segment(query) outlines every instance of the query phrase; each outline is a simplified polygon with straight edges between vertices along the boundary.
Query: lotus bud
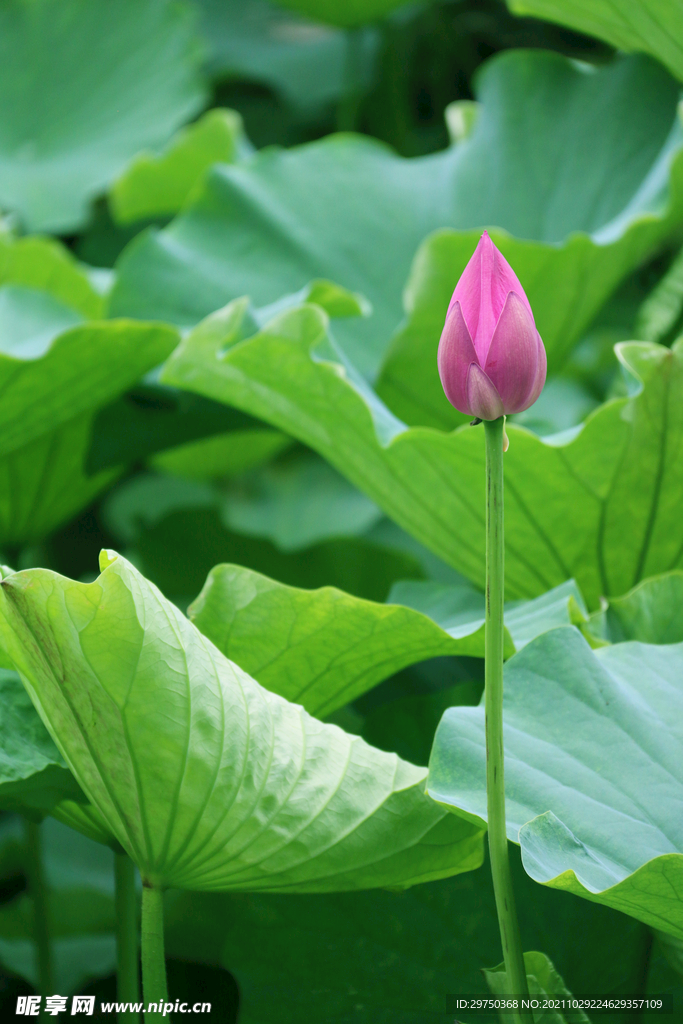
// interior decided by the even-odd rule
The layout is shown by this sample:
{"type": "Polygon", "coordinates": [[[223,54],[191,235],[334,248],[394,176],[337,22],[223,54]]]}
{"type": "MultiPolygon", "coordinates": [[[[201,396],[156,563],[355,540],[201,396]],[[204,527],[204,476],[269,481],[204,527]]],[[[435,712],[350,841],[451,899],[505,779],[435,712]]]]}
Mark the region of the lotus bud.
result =
{"type": "Polygon", "coordinates": [[[546,354],[527,297],[511,267],[485,231],[457,284],[449,306],[438,349],[438,370],[447,399],[459,411],[482,420],[491,420],[527,409],[537,400],[545,383],[547,366],[546,354]]]}

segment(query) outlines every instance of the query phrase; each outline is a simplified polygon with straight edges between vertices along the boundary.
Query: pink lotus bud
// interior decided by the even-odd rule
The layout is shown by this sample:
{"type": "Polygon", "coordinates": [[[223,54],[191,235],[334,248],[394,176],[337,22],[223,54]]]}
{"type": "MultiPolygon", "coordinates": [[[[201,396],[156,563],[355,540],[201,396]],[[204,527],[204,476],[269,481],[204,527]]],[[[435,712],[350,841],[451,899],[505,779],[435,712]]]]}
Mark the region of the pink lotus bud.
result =
{"type": "Polygon", "coordinates": [[[505,414],[520,413],[536,401],[545,383],[547,364],[545,349],[536,327],[529,302],[513,270],[485,232],[457,284],[448,309],[438,349],[438,369],[444,391],[450,403],[460,411],[483,420],[494,420],[505,414]]]}

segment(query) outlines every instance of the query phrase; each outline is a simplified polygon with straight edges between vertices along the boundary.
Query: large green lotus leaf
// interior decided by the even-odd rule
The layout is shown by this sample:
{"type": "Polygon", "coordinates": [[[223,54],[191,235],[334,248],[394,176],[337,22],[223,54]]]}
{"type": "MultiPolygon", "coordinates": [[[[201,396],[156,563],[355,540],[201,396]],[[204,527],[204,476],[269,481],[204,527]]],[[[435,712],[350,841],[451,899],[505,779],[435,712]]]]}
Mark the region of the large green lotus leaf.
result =
{"type": "Polygon", "coordinates": [[[679,3],[668,0],[620,0],[619,4],[608,0],[508,0],[509,7],[515,14],[530,15],[565,25],[581,32],[601,38],[623,51],[642,51],[650,54],[667,66],[676,77],[683,80],[683,11],[679,3]]]}
{"type": "Polygon", "coordinates": [[[281,5],[299,12],[315,20],[342,27],[349,28],[378,21],[402,4],[405,0],[275,0],[281,5]]]}
{"type": "Polygon", "coordinates": [[[15,239],[10,236],[0,234],[0,285],[11,284],[44,291],[88,319],[96,319],[102,316],[104,303],[101,296],[96,292],[83,269],[78,265],[69,251],[57,241],[33,236],[15,239]]]}
{"type": "Polygon", "coordinates": [[[104,4],[81,0],[7,0],[0,10],[0,92],[2,111],[0,122],[0,202],[5,209],[16,211],[27,229],[66,233],[80,227],[86,219],[89,201],[106,188],[139,150],[162,147],[176,128],[187,120],[202,104],[204,93],[197,74],[200,55],[194,35],[193,10],[188,6],[163,0],[111,0],[104,4]]]}
{"type": "MultiPolygon", "coordinates": [[[[683,645],[658,646],[629,642],[593,651],[575,628],[563,627],[540,636],[507,664],[505,676],[505,776],[508,837],[521,844],[524,867],[534,879],[619,909],[656,928],[679,937],[683,936],[683,826],[679,810],[683,796],[683,715],[683,645]]],[[[438,728],[431,757],[428,790],[433,799],[482,825],[486,819],[484,708],[450,708],[438,728]]]]}
{"type": "MultiPolygon", "coordinates": [[[[382,749],[393,751],[415,764],[427,765],[436,729],[445,710],[454,705],[477,705],[484,689],[484,659],[455,657],[430,659],[405,669],[336,714],[331,720],[382,749]]],[[[514,602],[506,606],[506,623],[514,641],[519,647],[553,626],[567,624],[575,618],[584,620],[574,583],[570,581],[547,594],[528,602],[514,602]]],[[[444,587],[431,581],[402,581],[392,588],[388,601],[407,604],[431,615],[444,627],[471,619],[472,611],[479,605],[483,622],[483,596],[469,588],[444,587]]]]}
{"type": "Polygon", "coordinates": [[[426,772],[312,717],[301,708],[266,690],[220,653],[164,596],[124,559],[111,552],[102,555],[103,573],[91,584],[76,583],[47,570],[30,570],[7,577],[1,584],[0,625],[2,639],[46,725],[87,796],[151,884],[209,890],[325,891],[409,884],[476,868],[482,860],[481,830],[441,809],[424,795],[426,772]]]}
{"type": "Polygon", "coordinates": [[[0,807],[4,810],[21,810],[32,816],[47,814],[61,800],[82,800],[83,796],[71,773],[36,712],[16,672],[0,668],[0,807]]]}
{"type": "MultiPolygon", "coordinates": [[[[187,611],[192,621],[223,653],[269,689],[306,708],[310,713],[323,717],[351,701],[400,669],[428,658],[451,655],[484,656],[484,616],[470,612],[470,618],[448,632],[420,612],[395,604],[381,604],[363,600],[332,587],[311,591],[290,587],[240,566],[220,565],[212,570],[202,591],[187,611]]],[[[507,654],[515,649],[507,635],[507,654]]]]}
{"type": "Polygon", "coordinates": [[[0,544],[15,546],[39,541],[89,503],[100,492],[115,479],[120,470],[105,470],[89,476],[84,467],[90,443],[92,414],[84,413],[0,458],[0,544]]]}
{"type": "MultiPolygon", "coordinates": [[[[481,967],[491,967],[500,956],[500,939],[488,863],[477,871],[415,887],[402,894],[382,891],[298,896],[167,893],[165,910],[167,954],[186,960],[220,963],[233,973],[240,990],[240,1021],[244,1024],[431,1024],[453,1024],[455,1013],[446,1014],[446,997],[465,993],[488,994],[481,967]]],[[[639,992],[649,951],[640,924],[614,911],[535,884],[523,871],[517,849],[511,849],[511,866],[524,948],[544,948],[574,992],[639,992]]],[[[616,1013],[613,1024],[628,1024],[629,1018],[616,1013]]],[[[469,1021],[494,1021],[494,1017],[469,1016],[469,1021]]],[[[672,979],[670,974],[661,990],[670,991],[672,979]]]]}
{"type": "Polygon", "coordinates": [[[67,317],[79,318],[55,299],[34,289],[7,286],[5,302],[0,295],[0,456],[11,453],[76,416],[104,404],[133,384],[143,373],[162,362],[178,342],[177,330],[165,324],[145,324],[135,321],[105,321],[80,324],[63,331],[67,317]]]}
{"type": "MultiPolygon", "coordinates": [[[[55,986],[58,992],[71,993],[85,990],[89,981],[115,973],[116,963],[113,856],[111,851],[91,842],[48,818],[41,826],[41,843],[47,892],[55,986]]],[[[0,961],[6,970],[18,975],[37,988],[38,974],[33,937],[33,901],[27,893],[21,893],[17,898],[0,906],[0,961]]],[[[22,830],[10,819],[6,819],[0,835],[0,849],[11,844],[23,845],[22,830]]]]}
{"type": "MultiPolygon", "coordinates": [[[[506,493],[506,586],[509,599],[537,596],[573,576],[590,607],[596,608],[600,594],[622,594],[641,579],[677,567],[683,558],[683,523],[679,514],[683,488],[683,466],[675,454],[683,441],[683,341],[670,350],[650,343],[626,343],[616,347],[620,360],[642,383],[639,395],[606,403],[568,438],[545,441],[523,429],[509,426],[510,448],[505,457],[506,493]]],[[[485,561],[484,498],[485,460],[483,430],[466,426],[449,434],[422,427],[409,429],[384,406],[331,344],[324,314],[311,305],[276,318],[262,332],[229,348],[225,355],[220,340],[197,332],[186,337],[166,365],[164,380],[239,407],[296,437],[323,455],[400,525],[483,589],[485,561]]],[[[234,323],[240,304],[233,304],[224,311],[225,339],[238,337],[234,323]]]]}
{"type": "MultiPolygon", "coordinates": [[[[209,53],[206,69],[215,78],[239,78],[263,84],[271,88],[291,107],[302,109],[319,108],[336,101],[343,92],[347,42],[344,32],[330,26],[313,22],[266,0],[200,0],[202,27],[209,53]]],[[[370,88],[372,81],[379,34],[369,27],[354,39],[356,62],[354,69],[361,87],[370,88]]]]}
{"type": "MultiPolygon", "coordinates": [[[[187,608],[190,619],[224,653],[268,689],[304,706],[311,713],[323,718],[405,667],[436,656],[484,656],[484,595],[470,587],[450,587],[431,581],[403,581],[393,586],[386,605],[364,600],[330,586],[311,591],[288,586],[238,565],[220,565],[213,568],[199,597],[187,608]]],[[[579,610],[583,600],[572,580],[529,602],[514,603],[506,608],[505,653],[508,657],[542,632],[572,622],[570,606],[572,599],[579,610]]]]}
{"type": "Polygon", "coordinates": [[[652,644],[670,644],[683,642],[683,572],[677,570],[643,581],[624,596],[609,599],[605,606],[591,616],[587,628],[590,634],[612,643],[636,640],[652,644]]]}
{"type": "Polygon", "coordinates": [[[476,81],[482,109],[469,138],[445,151],[418,159],[402,159],[374,140],[342,134],[285,151],[270,148],[242,164],[214,168],[191,203],[167,229],[140,234],[122,254],[111,300],[112,314],[162,319],[188,327],[238,295],[247,294],[260,306],[320,275],[366,294],[375,309],[370,320],[337,325],[334,331],[361,372],[373,376],[402,315],[401,294],[415,251],[428,233],[448,226],[461,232],[458,261],[449,267],[451,291],[484,226],[496,226],[527,242],[510,241],[505,249],[524,285],[543,298],[545,340],[553,358],[563,353],[620,280],[645,257],[681,216],[680,127],[676,119],[677,86],[663,70],[644,57],[623,58],[598,71],[582,69],[559,55],[540,51],[509,51],[489,60],[476,81]]]}
{"type": "Polygon", "coordinates": [[[172,215],[180,210],[192,189],[213,163],[232,163],[241,155],[246,155],[250,148],[244,136],[241,117],[235,111],[217,108],[209,111],[193,124],[181,130],[170,142],[161,155],[145,152],[137,155],[111,188],[109,202],[115,220],[124,224],[144,219],[172,215]]]}

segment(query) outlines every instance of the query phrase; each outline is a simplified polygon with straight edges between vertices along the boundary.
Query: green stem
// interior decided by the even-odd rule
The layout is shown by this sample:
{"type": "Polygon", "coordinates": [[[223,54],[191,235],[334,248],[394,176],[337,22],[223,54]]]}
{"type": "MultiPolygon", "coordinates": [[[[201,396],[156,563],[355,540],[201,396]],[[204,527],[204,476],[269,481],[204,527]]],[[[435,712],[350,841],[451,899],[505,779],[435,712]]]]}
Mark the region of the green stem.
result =
{"type": "Polygon", "coordinates": [[[43,998],[55,994],[51,943],[50,938],[50,919],[48,901],[48,892],[45,879],[43,859],[41,825],[26,819],[26,852],[27,890],[33,902],[33,936],[36,950],[38,985],[38,990],[43,998]]]}
{"type": "MultiPolygon", "coordinates": [[[[511,879],[506,828],[504,777],[503,712],[503,669],[504,537],[503,443],[504,439],[504,416],[494,421],[485,421],[487,490],[486,507],[486,616],[485,639],[485,701],[488,837],[493,884],[509,993],[520,996],[527,995],[527,982],[511,879]]],[[[527,1019],[521,1013],[519,1019],[527,1019]]]]}
{"type": "Polygon", "coordinates": [[[337,113],[337,130],[341,132],[357,131],[363,95],[361,74],[364,48],[364,29],[346,29],[342,90],[342,94],[338,102],[337,113]]]}
{"type": "Polygon", "coordinates": [[[145,1012],[145,1020],[146,1024],[164,1020],[163,1013],[159,1011],[168,1000],[164,948],[163,911],[163,890],[143,884],[141,938],[141,947],[143,994],[145,1006],[149,1007],[151,1003],[157,1004],[157,1012],[145,1012]]]}
{"type": "MultiPolygon", "coordinates": [[[[636,974],[635,983],[632,990],[640,996],[646,995],[655,937],[651,929],[645,925],[641,925],[639,940],[637,947],[636,974]]],[[[629,1024],[638,1024],[643,1020],[651,1017],[645,1009],[641,1009],[633,1018],[629,1017],[629,1024]]],[[[676,943],[676,939],[671,940],[676,943]]]]}
{"type": "MultiPolygon", "coordinates": [[[[117,951],[117,1000],[121,1003],[137,1003],[140,999],[138,948],[138,915],[135,866],[133,862],[126,854],[115,854],[116,947],[117,951]]],[[[133,1010],[118,1013],[119,1024],[139,1024],[139,1014],[133,1010]]]]}
{"type": "Polygon", "coordinates": [[[384,94],[379,123],[375,126],[381,138],[388,142],[403,156],[412,156],[411,135],[412,126],[410,84],[410,66],[411,56],[406,27],[386,19],[382,25],[382,31],[384,43],[381,62],[383,90],[384,94]]]}

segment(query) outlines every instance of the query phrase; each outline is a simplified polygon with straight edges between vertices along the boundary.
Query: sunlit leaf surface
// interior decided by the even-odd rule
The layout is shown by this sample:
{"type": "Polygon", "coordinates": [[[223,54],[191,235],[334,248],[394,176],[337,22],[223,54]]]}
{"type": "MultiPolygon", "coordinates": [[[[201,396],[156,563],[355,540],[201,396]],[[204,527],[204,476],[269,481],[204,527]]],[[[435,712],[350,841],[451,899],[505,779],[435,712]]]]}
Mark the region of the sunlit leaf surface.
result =
{"type": "Polygon", "coordinates": [[[212,890],[329,891],[388,885],[404,886],[478,867],[483,854],[480,830],[438,808],[423,792],[426,772],[308,715],[303,709],[266,690],[225,657],[129,563],[114,553],[103,553],[103,574],[92,584],[76,583],[47,570],[30,570],[7,577],[1,585],[0,625],[2,640],[73,773],[122,846],[130,853],[147,881],[163,886],[212,890]]]}
{"type": "MultiPolygon", "coordinates": [[[[508,837],[521,844],[524,867],[535,880],[611,906],[670,934],[683,938],[683,823],[678,812],[683,797],[681,705],[683,701],[683,645],[654,646],[633,642],[592,650],[576,630],[564,627],[544,634],[508,663],[505,676],[505,772],[508,837]]],[[[428,789],[434,799],[481,824],[486,818],[484,707],[448,709],[437,731],[431,762],[428,789]]]]}
{"type": "MultiPolygon", "coordinates": [[[[313,714],[323,716],[348,703],[404,666],[433,657],[458,654],[484,657],[483,615],[475,605],[468,618],[448,632],[422,613],[397,604],[381,604],[362,600],[331,587],[310,591],[288,587],[239,566],[225,565],[213,569],[201,594],[187,611],[193,622],[223,652],[267,688],[304,707],[313,714]]],[[[511,640],[507,637],[507,654],[514,650],[511,640]]]]}

